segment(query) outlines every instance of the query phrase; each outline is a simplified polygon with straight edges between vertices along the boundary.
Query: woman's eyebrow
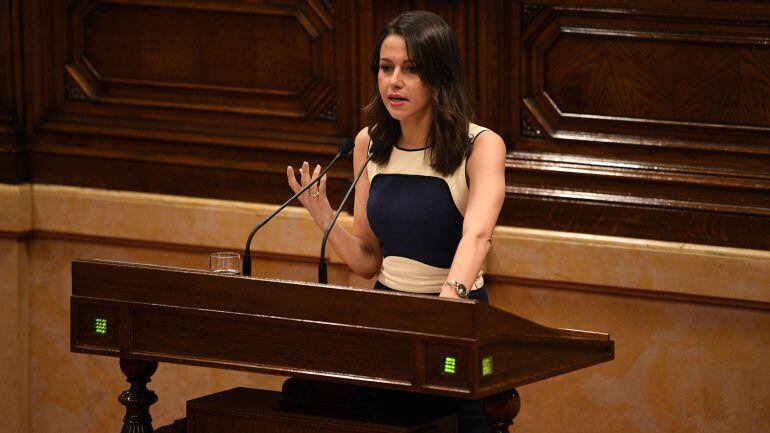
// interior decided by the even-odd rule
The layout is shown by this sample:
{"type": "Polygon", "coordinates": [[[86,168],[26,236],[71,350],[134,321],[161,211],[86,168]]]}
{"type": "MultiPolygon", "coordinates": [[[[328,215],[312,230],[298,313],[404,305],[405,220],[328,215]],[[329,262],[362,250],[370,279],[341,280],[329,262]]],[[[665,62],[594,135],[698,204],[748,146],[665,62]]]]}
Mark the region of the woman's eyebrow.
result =
{"type": "MultiPolygon", "coordinates": [[[[416,63],[412,60],[410,59],[406,59],[401,63],[404,64],[412,64],[416,63]]],[[[394,63],[392,60],[386,57],[382,57],[381,56],[380,61],[384,61],[387,62],[394,63]]]]}

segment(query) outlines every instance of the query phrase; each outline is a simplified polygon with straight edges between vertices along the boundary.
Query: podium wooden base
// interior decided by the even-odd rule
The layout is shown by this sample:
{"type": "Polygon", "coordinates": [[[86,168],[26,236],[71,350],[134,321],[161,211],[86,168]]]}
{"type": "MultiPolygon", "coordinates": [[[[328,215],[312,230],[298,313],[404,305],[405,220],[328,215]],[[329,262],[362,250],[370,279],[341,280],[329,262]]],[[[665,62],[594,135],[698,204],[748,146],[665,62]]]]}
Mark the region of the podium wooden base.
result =
{"type": "Polygon", "coordinates": [[[427,414],[419,408],[409,407],[384,407],[376,405],[363,409],[349,412],[339,413],[322,409],[310,409],[288,408],[281,404],[282,393],[246,388],[236,388],[188,401],[187,406],[187,418],[158,429],[158,433],[307,433],[381,433],[457,433],[456,416],[451,414],[427,414]]]}
{"type": "Polygon", "coordinates": [[[186,433],[186,418],[184,418],[176,421],[172,424],[160,427],[154,430],[154,433],[186,433]]]}

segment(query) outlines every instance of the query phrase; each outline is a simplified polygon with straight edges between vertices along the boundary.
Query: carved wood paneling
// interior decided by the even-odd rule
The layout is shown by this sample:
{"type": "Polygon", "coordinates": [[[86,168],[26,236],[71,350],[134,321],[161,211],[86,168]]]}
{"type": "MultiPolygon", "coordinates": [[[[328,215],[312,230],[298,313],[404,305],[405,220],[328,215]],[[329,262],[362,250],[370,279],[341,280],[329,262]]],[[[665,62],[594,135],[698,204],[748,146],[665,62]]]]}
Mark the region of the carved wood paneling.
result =
{"type": "Polygon", "coordinates": [[[521,136],[508,163],[507,180],[510,200],[521,209],[503,217],[510,223],[560,229],[770,249],[770,82],[770,7],[764,15],[726,18],[719,14],[692,18],[674,13],[664,2],[653,2],[640,9],[581,7],[565,1],[549,5],[522,5],[521,62],[521,136]]]}
{"type": "MultiPolygon", "coordinates": [[[[373,43],[385,23],[404,9],[428,9],[444,17],[457,34],[479,123],[499,132],[509,148],[506,203],[500,223],[541,228],[770,249],[770,38],[770,6],[766,2],[710,0],[684,2],[619,0],[401,0],[397,1],[261,0],[204,1],[200,0],[13,0],[1,4],[0,79],[0,175],[27,180],[23,168],[29,164],[31,181],[278,203],[285,197],[285,167],[307,161],[320,164],[330,159],[344,137],[353,137],[361,126],[360,108],[371,99],[372,78],[368,66],[373,43]]],[[[349,159],[331,171],[331,196],[340,198],[352,173],[349,159]]]]}
{"type": "MultiPolygon", "coordinates": [[[[30,156],[36,182],[57,184],[66,178],[66,184],[118,190],[159,192],[168,194],[271,203],[282,203],[292,194],[287,184],[285,171],[288,164],[297,167],[307,160],[326,163],[330,158],[325,155],[299,152],[295,149],[259,149],[251,152],[248,160],[243,160],[243,153],[239,148],[217,146],[208,144],[176,143],[167,147],[161,156],[154,150],[156,146],[152,141],[137,142],[130,139],[102,139],[97,143],[101,149],[75,154],[66,150],[70,147],[94,141],[91,137],[73,136],[63,144],[51,148],[47,153],[35,152],[30,156]],[[110,150],[109,158],[104,156],[105,150],[110,150]],[[122,147],[122,152],[115,150],[122,147]]],[[[340,201],[348,185],[353,163],[348,159],[342,159],[328,174],[328,185],[330,200],[336,203],[340,201]]],[[[54,139],[46,136],[45,140],[54,139]]]]}
{"type": "Polygon", "coordinates": [[[20,121],[21,101],[21,74],[19,69],[21,61],[20,55],[19,4],[17,0],[5,1],[0,4],[0,182],[17,183],[24,182],[27,178],[25,158],[20,121]]]}
{"type": "Polygon", "coordinates": [[[611,134],[622,140],[622,136],[660,138],[661,128],[678,140],[688,140],[699,143],[708,138],[701,130],[719,128],[720,134],[709,137],[717,143],[740,136],[754,135],[757,143],[770,131],[770,49],[766,43],[770,38],[770,25],[752,22],[672,20],[634,12],[562,10],[551,8],[547,18],[528,28],[523,36],[526,49],[523,56],[528,73],[524,78],[526,103],[530,111],[537,112],[556,138],[569,138],[579,133],[611,134]]]}
{"type": "MultiPolygon", "coordinates": [[[[32,0],[41,18],[30,27],[39,27],[41,45],[47,45],[48,51],[30,49],[34,69],[42,71],[34,97],[41,110],[34,121],[31,163],[34,181],[274,202],[285,194],[285,166],[306,160],[321,163],[331,158],[344,138],[358,131],[358,92],[358,76],[346,65],[359,63],[355,40],[348,35],[358,29],[352,17],[354,5],[318,0],[200,2],[196,0],[180,1],[74,0],[53,8],[48,1],[32,0]],[[210,177],[210,181],[190,182],[200,174],[210,177]],[[267,156],[280,153],[282,161],[267,156]],[[117,171],[107,177],[107,166],[117,171]]],[[[342,161],[330,175],[333,186],[350,177],[350,163],[342,161]]]]}
{"type": "Polygon", "coordinates": [[[0,37],[0,120],[5,121],[10,114],[13,103],[12,95],[14,87],[13,83],[12,58],[12,42],[13,40],[11,31],[10,2],[3,2],[0,6],[0,32],[2,32],[2,37],[0,37]]]}
{"type": "Polygon", "coordinates": [[[610,200],[586,200],[582,197],[571,198],[541,190],[540,196],[524,191],[520,194],[515,190],[509,190],[498,224],[511,225],[552,230],[556,227],[563,231],[660,240],[689,243],[734,246],[764,250],[768,250],[768,219],[762,216],[742,215],[733,213],[705,212],[645,205],[636,206],[617,204],[610,200]]]}
{"type": "Polygon", "coordinates": [[[508,147],[513,143],[509,139],[519,135],[518,110],[514,113],[509,100],[518,100],[519,90],[516,84],[519,80],[517,58],[510,47],[515,41],[504,36],[510,31],[516,32],[519,27],[518,17],[519,11],[512,2],[497,0],[477,3],[477,20],[476,40],[469,44],[468,49],[476,51],[474,62],[476,70],[476,91],[471,93],[475,101],[476,123],[490,128],[507,139],[508,147]]]}
{"type": "Polygon", "coordinates": [[[185,7],[156,4],[127,4],[107,2],[81,1],[71,6],[72,39],[67,67],[68,73],[91,100],[113,104],[252,114],[313,119],[330,102],[334,85],[331,70],[325,66],[334,60],[328,57],[333,47],[332,19],[324,9],[313,9],[302,3],[266,6],[202,8],[193,2],[185,7]],[[142,23],[141,33],[136,33],[136,23],[142,23]]]}

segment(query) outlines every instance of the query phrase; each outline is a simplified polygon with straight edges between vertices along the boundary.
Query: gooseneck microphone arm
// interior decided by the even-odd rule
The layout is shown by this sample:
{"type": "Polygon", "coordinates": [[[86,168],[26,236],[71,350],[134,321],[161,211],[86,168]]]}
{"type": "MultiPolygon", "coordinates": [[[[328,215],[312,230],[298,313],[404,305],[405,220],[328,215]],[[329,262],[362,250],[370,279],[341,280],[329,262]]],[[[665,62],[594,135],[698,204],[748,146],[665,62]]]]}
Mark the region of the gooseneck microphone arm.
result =
{"type": "Polygon", "coordinates": [[[375,141],[372,146],[366,160],[357,173],[351,185],[347,191],[326,230],[325,231],[321,245],[321,248],[319,260],[318,275],[319,283],[325,284],[328,283],[327,270],[327,262],[325,256],[326,244],[331,231],[336,221],[343,210],[344,206],[355,187],[368,164],[368,163],[379,150],[384,146],[382,142],[378,141],[375,141]]]}
{"type": "Polygon", "coordinates": [[[314,184],[319,182],[323,176],[336,162],[339,158],[348,154],[355,146],[354,142],[347,138],[333,159],[323,170],[317,177],[302,188],[282,205],[261,222],[255,226],[249,234],[247,239],[243,257],[242,270],[242,275],[247,276],[251,276],[251,269],[252,261],[250,253],[250,246],[253,238],[257,231],[314,184]]]}

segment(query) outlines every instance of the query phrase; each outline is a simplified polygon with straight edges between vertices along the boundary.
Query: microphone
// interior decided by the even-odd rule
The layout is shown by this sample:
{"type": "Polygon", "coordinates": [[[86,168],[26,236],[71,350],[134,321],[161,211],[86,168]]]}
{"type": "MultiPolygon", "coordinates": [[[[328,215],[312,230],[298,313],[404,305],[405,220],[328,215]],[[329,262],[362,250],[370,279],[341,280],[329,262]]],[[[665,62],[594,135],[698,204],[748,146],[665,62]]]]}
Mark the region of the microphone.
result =
{"type": "Polygon", "coordinates": [[[342,211],[345,204],[351,193],[354,189],[368,163],[373,157],[377,153],[386,146],[384,142],[380,141],[374,141],[371,147],[367,158],[357,173],[351,185],[347,191],[333,218],[327,227],[322,240],[318,272],[319,283],[325,284],[328,282],[327,273],[327,264],[325,256],[325,251],[328,238],[335,223],[342,211]]]}
{"type": "Polygon", "coordinates": [[[242,270],[242,274],[246,276],[251,276],[251,267],[252,261],[250,253],[250,246],[253,238],[257,231],[274,217],[282,210],[308,189],[314,184],[320,181],[323,176],[336,162],[339,158],[350,153],[355,146],[354,140],[346,139],[331,162],[322,171],[317,178],[307,184],[270,215],[252,229],[247,239],[243,257],[242,270]]]}

